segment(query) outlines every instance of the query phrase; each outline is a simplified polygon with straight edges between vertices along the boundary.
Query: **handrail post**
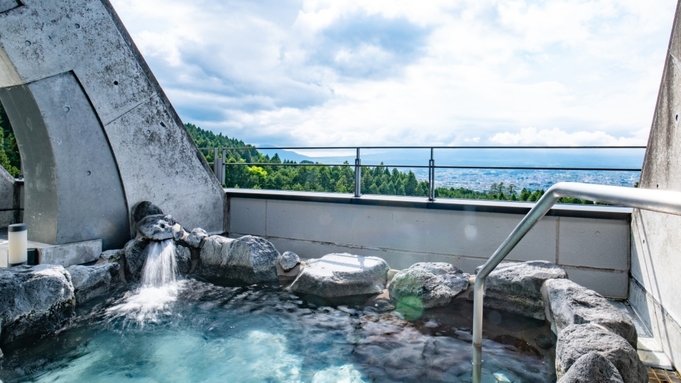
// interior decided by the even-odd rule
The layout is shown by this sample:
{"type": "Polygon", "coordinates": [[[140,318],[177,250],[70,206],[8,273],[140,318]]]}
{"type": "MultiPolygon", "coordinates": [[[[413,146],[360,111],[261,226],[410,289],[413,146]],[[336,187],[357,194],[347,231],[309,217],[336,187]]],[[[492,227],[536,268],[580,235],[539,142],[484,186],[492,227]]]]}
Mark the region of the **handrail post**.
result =
{"type": "Polygon", "coordinates": [[[429,172],[429,181],[428,200],[432,202],[435,200],[435,169],[434,152],[434,148],[430,148],[429,172]]]}
{"type": "MultiPolygon", "coordinates": [[[[219,173],[218,168],[218,164],[217,160],[219,152],[219,148],[215,146],[214,151],[214,158],[213,167],[214,173],[216,176],[217,177],[219,173]]],[[[219,181],[219,178],[218,179],[219,181]]]]}
{"type": "Polygon", "coordinates": [[[361,167],[360,148],[356,148],[355,170],[355,188],[354,197],[358,198],[361,197],[361,167]]]}
{"type": "Polygon", "coordinates": [[[223,148],[222,151],[222,156],[220,176],[221,184],[226,184],[226,170],[227,164],[226,166],[227,160],[226,156],[227,152],[227,148],[223,148]]]}

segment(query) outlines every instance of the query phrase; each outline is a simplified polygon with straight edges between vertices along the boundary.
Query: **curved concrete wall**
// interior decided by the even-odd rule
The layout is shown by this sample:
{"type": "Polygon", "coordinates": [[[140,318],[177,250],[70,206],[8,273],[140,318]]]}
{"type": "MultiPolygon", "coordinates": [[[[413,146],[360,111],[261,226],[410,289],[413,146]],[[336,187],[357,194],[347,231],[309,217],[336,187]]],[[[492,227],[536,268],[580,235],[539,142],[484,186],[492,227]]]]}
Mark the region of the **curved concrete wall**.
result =
{"type": "Polygon", "coordinates": [[[188,228],[201,227],[210,232],[222,232],[224,228],[224,192],[183,127],[179,118],[107,0],[78,0],[64,1],[42,0],[0,0],[0,98],[13,125],[23,160],[26,185],[24,221],[28,224],[30,240],[53,244],[62,244],[101,238],[105,249],[120,247],[131,237],[129,217],[131,207],[144,199],[153,202],[188,228]]]}
{"type": "MultiPolygon", "coordinates": [[[[678,279],[681,268],[681,217],[647,211],[635,210],[632,215],[632,255],[629,300],[636,310],[648,323],[667,354],[678,368],[681,363],[681,284],[678,279]]],[[[647,149],[642,171],[640,184],[641,188],[681,191],[681,61],[681,21],[679,17],[681,10],[681,2],[677,7],[676,14],[647,149]]]]}

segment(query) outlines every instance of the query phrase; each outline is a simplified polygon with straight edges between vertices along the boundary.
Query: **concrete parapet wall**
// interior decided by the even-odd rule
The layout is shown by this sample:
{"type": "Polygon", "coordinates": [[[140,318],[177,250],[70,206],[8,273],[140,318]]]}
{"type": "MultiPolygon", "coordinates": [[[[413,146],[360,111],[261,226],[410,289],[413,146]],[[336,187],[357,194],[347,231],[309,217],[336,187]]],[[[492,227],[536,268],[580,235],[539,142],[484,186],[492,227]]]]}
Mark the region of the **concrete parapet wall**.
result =
{"type": "MultiPolygon", "coordinates": [[[[235,237],[250,234],[264,237],[273,242],[280,252],[294,251],[303,258],[316,258],[332,252],[346,252],[368,256],[378,256],[386,260],[392,268],[403,269],[419,261],[447,261],[470,273],[489,258],[533,205],[528,203],[496,203],[469,201],[439,200],[434,203],[423,202],[424,198],[363,196],[361,203],[351,197],[331,194],[228,190],[229,217],[229,235],[235,237]]],[[[599,207],[576,207],[572,212],[568,206],[552,210],[551,216],[544,217],[506,258],[510,261],[546,260],[564,267],[572,280],[609,297],[627,298],[629,273],[630,209],[599,207]]]]}
{"type": "Polygon", "coordinates": [[[73,0],[68,2],[47,0],[0,1],[0,99],[13,126],[23,161],[25,181],[25,203],[24,222],[28,224],[30,240],[51,244],[63,244],[102,239],[104,248],[120,248],[131,236],[129,210],[138,202],[148,200],[170,213],[186,227],[200,227],[215,233],[224,231],[224,196],[221,188],[184,128],[179,118],[107,0],[73,0]]]}

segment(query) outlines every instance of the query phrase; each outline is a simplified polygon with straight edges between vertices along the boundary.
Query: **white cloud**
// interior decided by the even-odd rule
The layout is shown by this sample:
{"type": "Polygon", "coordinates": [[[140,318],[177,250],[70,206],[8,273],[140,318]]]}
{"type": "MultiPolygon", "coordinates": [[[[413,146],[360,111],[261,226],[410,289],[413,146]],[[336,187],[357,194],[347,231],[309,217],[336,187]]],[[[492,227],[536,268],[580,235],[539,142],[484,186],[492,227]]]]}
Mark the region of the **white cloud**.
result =
{"type": "Polygon", "coordinates": [[[602,131],[585,131],[567,132],[557,128],[539,130],[533,127],[521,129],[518,133],[506,132],[497,133],[489,139],[491,142],[499,145],[556,146],[578,146],[601,145],[622,146],[645,145],[647,138],[647,132],[645,129],[634,132],[632,136],[628,137],[615,137],[602,131]]]}
{"type": "Polygon", "coordinates": [[[401,145],[549,143],[559,136],[562,143],[599,144],[645,143],[650,125],[675,8],[673,0],[549,0],[541,2],[518,0],[429,1],[416,6],[408,0],[343,1],[317,0],[249,2],[245,0],[188,2],[177,0],[111,0],[183,120],[256,144],[305,145],[401,145]],[[398,34],[409,29],[407,37],[398,34]]]}

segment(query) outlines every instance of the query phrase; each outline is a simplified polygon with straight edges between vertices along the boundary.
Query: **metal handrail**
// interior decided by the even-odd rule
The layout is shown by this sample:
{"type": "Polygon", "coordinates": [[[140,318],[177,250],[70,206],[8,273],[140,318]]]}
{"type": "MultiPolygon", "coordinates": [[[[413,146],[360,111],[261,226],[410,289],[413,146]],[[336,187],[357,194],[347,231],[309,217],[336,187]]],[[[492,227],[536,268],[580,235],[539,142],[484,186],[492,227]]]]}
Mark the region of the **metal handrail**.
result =
{"type": "Polygon", "coordinates": [[[202,150],[214,150],[214,156],[215,160],[212,164],[218,180],[221,184],[225,183],[224,169],[228,166],[267,166],[271,167],[288,166],[296,167],[303,166],[312,166],[323,167],[327,166],[354,167],[355,176],[354,195],[357,198],[361,197],[361,167],[371,167],[428,169],[428,201],[435,201],[435,178],[436,169],[471,169],[553,171],[614,171],[632,172],[641,171],[640,167],[634,168],[626,167],[570,167],[548,166],[505,166],[483,165],[436,165],[434,153],[435,149],[457,150],[462,149],[504,150],[533,149],[537,150],[574,149],[645,149],[645,146],[609,146],[595,145],[593,146],[357,146],[351,147],[317,146],[259,147],[255,146],[233,147],[213,148],[198,148],[202,150]],[[334,163],[300,163],[234,162],[225,162],[227,152],[235,150],[352,150],[356,152],[354,163],[346,162],[342,164],[334,163]],[[428,165],[390,164],[362,164],[360,151],[364,149],[412,149],[423,150],[428,149],[430,153],[428,165]],[[218,157],[221,151],[223,157],[218,157]]]}
{"type": "Polygon", "coordinates": [[[480,383],[481,379],[482,355],[482,331],[484,287],[486,278],[532,228],[552,207],[560,198],[565,197],[575,198],[642,209],[676,215],[681,215],[681,192],[588,184],[568,182],[561,182],[550,187],[547,191],[515,228],[482,267],[476,276],[474,287],[473,340],[473,383],[480,383]]]}

